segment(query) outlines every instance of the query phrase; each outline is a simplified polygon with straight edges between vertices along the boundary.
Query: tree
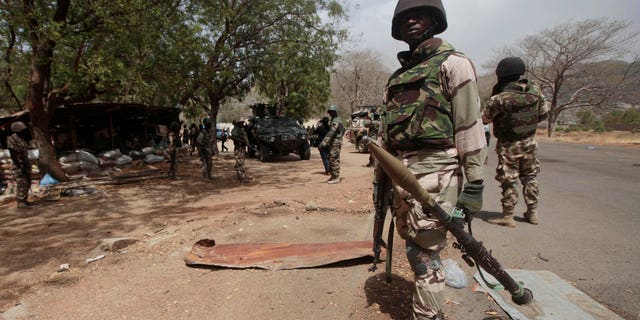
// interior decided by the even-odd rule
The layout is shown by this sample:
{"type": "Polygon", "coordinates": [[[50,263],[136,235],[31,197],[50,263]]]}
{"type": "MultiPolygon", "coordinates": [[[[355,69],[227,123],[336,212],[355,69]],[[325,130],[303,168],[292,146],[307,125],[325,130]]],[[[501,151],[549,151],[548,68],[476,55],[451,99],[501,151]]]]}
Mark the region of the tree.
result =
{"type": "Polygon", "coordinates": [[[526,62],[529,75],[540,84],[544,91],[546,99],[549,104],[548,136],[553,137],[557,118],[564,111],[575,108],[601,106],[607,99],[623,89],[628,73],[634,63],[628,64],[627,71],[614,78],[602,76],[604,70],[594,67],[596,62],[624,57],[628,52],[625,48],[626,44],[637,38],[638,33],[627,31],[631,23],[620,21],[611,21],[606,18],[598,18],[566,23],[543,31],[538,34],[528,36],[520,42],[518,48],[512,50],[516,55],[520,55],[526,62]]]}
{"type": "MultiPolygon", "coordinates": [[[[59,165],[50,141],[49,124],[55,110],[59,105],[93,101],[99,98],[103,101],[149,102],[160,92],[165,91],[166,83],[154,73],[164,70],[179,70],[178,65],[184,65],[171,50],[156,51],[159,45],[169,39],[179,39],[168,26],[181,26],[181,10],[177,10],[180,2],[131,0],[72,2],[68,0],[46,1],[20,0],[0,2],[0,16],[3,22],[1,32],[9,36],[7,42],[1,42],[5,70],[21,70],[25,65],[29,66],[26,86],[20,73],[9,72],[3,75],[6,92],[10,92],[14,105],[28,110],[35,140],[40,152],[40,166],[61,182],[68,179],[59,165]],[[173,65],[157,64],[162,59],[175,63],[173,65]]],[[[2,101],[8,100],[3,96],[2,101]]]]}
{"type": "MultiPolygon", "coordinates": [[[[200,103],[215,124],[221,107],[232,98],[240,100],[257,84],[261,92],[280,105],[280,113],[284,113],[286,108],[292,108],[296,114],[305,114],[316,96],[311,90],[315,86],[321,89],[323,84],[328,87],[328,82],[310,83],[314,79],[322,78],[322,74],[333,62],[331,52],[335,50],[343,32],[331,21],[344,17],[343,7],[334,0],[293,0],[271,1],[247,0],[190,0],[187,7],[196,24],[202,27],[202,39],[201,64],[194,72],[193,98],[200,103]],[[329,22],[322,22],[321,15],[326,16],[329,22]]],[[[323,98],[322,91],[317,89],[318,97],[323,98]]]]}
{"type": "Polygon", "coordinates": [[[381,105],[383,98],[383,93],[386,82],[390,73],[381,61],[380,57],[376,52],[369,50],[356,50],[354,51],[347,51],[340,59],[332,75],[333,79],[332,84],[332,94],[333,98],[339,105],[346,106],[350,113],[355,112],[358,106],[367,105],[381,105]]]}

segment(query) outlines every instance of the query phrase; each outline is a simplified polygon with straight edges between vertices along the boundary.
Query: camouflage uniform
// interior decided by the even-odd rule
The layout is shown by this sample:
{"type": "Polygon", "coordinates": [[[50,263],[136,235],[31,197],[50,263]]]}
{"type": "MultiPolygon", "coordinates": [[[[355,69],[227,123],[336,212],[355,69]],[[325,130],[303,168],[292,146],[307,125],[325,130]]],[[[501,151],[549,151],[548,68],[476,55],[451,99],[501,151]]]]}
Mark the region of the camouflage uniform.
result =
{"type": "Polygon", "coordinates": [[[237,177],[240,182],[246,182],[249,180],[246,174],[245,166],[245,162],[247,151],[247,147],[249,143],[247,134],[245,130],[243,125],[236,124],[231,132],[231,138],[234,143],[234,148],[235,168],[237,172],[237,177]]]}
{"type": "Polygon", "coordinates": [[[329,170],[331,176],[328,182],[339,181],[340,179],[340,154],[343,136],[345,132],[345,128],[342,120],[336,115],[330,119],[329,124],[330,127],[319,148],[329,148],[328,156],[329,170]]]}
{"type": "Polygon", "coordinates": [[[171,131],[168,136],[168,148],[170,161],[170,165],[168,173],[168,178],[176,178],[177,164],[177,150],[180,146],[180,139],[179,134],[175,131],[171,131]]]}
{"type": "Polygon", "coordinates": [[[16,180],[16,195],[18,206],[26,205],[31,185],[31,165],[28,156],[28,145],[26,141],[16,133],[13,133],[7,140],[8,147],[15,169],[14,173],[16,180]]]}
{"type": "MultiPolygon", "coordinates": [[[[367,134],[368,138],[374,141],[377,140],[378,136],[380,123],[379,120],[374,120],[374,115],[372,114],[369,119],[368,118],[365,122],[365,127],[368,129],[367,134]]],[[[373,167],[375,164],[375,159],[371,153],[370,154],[368,163],[365,165],[368,167],[373,167]]]]}
{"type": "Polygon", "coordinates": [[[527,210],[524,215],[527,220],[533,215],[537,215],[539,188],[536,177],[540,170],[540,163],[537,157],[537,144],[535,137],[537,124],[546,117],[547,112],[544,96],[540,93],[540,89],[533,83],[526,79],[522,79],[505,84],[502,92],[492,96],[483,114],[483,119],[485,123],[493,122],[493,132],[497,139],[496,151],[498,156],[498,162],[495,179],[501,184],[503,216],[512,217],[518,200],[517,181],[520,180],[523,186],[523,197],[527,206],[527,210]]]}
{"type": "MultiPolygon", "coordinates": [[[[392,75],[386,87],[385,104],[381,116],[381,133],[385,148],[394,154],[415,176],[419,182],[445,211],[450,211],[456,204],[463,185],[463,171],[468,181],[481,181],[483,177],[483,163],[486,157],[487,150],[480,110],[480,101],[477,88],[475,70],[470,60],[460,53],[456,52],[450,44],[440,38],[428,38],[413,50],[398,54],[402,67],[392,75]]],[[[443,291],[445,286],[444,271],[440,259],[440,252],[446,245],[446,229],[406,191],[394,184],[394,199],[393,210],[399,235],[406,240],[406,253],[415,276],[415,290],[413,298],[413,313],[415,319],[434,319],[440,314],[444,299],[443,291]]]]}
{"type": "Polygon", "coordinates": [[[211,135],[208,129],[204,127],[199,133],[196,140],[201,161],[203,166],[202,171],[203,178],[208,179],[212,179],[211,173],[212,171],[212,163],[213,149],[214,151],[211,135]]]}

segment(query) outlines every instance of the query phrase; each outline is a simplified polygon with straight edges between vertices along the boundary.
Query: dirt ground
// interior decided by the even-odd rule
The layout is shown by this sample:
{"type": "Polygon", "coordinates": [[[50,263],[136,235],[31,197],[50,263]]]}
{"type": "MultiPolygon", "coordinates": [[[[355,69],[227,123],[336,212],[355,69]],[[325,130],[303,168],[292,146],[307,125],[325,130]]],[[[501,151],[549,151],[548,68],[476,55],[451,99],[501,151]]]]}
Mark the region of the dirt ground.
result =
{"type": "MultiPolygon", "coordinates": [[[[410,315],[412,276],[407,264],[402,241],[396,236],[393,264],[393,282],[384,282],[384,264],[375,272],[367,272],[372,260],[362,259],[334,264],[326,267],[276,271],[256,269],[198,268],[187,266],[183,259],[195,242],[204,238],[215,239],[217,243],[292,242],[324,242],[369,240],[372,226],[371,183],[372,169],[365,167],[369,155],[356,153],[353,145],[345,144],[342,155],[342,183],[327,185],[317,150],[313,150],[311,160],[302,162],[293,154],[275,162],[261,163],[254,159],[247,160],[248,173],[255,181],[242,185],[235,180],[233,153],[225,152],[214,161],[214,180],[204,181],[199,174],[200,164],[196,157],[181,157],[177,180],[160,178],[119,185],[98,185],[94,194],[62,198],[57,202],[39,201],[30,211],[18,211],[13,203],[0,205],[0,319],[407,319],[410,315]],[[136,239],[136,243],[109,251],[100,250],[101,241],[114,238],[136,239]],[[62,264],[69,264],[69,270],[58,272],[62,264]],[[86,260],[102,256],[89,264],[86,260]]],[[[451,319],[509,319],[485,292],[474,292],[473,269],[464,265],[470,285],[463,289],[447,288],[447,312],[451,319]]],[[[448,248],[444,257],[456,258],[460,254],[448,248]]]]}

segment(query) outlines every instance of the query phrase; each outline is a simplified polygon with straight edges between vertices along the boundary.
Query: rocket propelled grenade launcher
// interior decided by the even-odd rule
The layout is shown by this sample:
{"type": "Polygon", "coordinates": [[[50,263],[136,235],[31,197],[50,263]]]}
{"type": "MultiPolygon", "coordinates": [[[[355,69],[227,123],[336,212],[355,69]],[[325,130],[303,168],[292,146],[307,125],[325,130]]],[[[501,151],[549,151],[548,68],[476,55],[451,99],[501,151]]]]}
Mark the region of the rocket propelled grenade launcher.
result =
{"type": "Polygon", "coordinates": [[[422,188],[417,180],[411,172],[403,164],[390,154],[375,143],[369,142],[368,147],[370,151],[384,170],[394,182],[412,195],[425,208],[429,208],[429,212],[435,216],[457,239],[459,246],[457,246],[464,254],[469,256],[480,266],[494,277],[506,290],[510,292],[513,302],[519,305],[525,305],[530,303],[533,298],[532,292],[517,282],[501,267],[499,263],[487,250],[482,243],[473,238],[470,233],[465,231],[462,225],[455,222],[452,216],[439,206],[433,199],[426,190],[422,188]]]}

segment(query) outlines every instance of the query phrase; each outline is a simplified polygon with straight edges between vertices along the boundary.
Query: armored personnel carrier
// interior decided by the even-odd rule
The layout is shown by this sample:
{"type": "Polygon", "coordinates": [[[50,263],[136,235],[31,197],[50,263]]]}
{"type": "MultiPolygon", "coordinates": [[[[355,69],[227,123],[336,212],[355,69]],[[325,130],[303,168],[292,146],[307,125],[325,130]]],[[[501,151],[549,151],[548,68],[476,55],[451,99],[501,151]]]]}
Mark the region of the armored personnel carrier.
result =
{"type": "Polygon", "coordinates": [[[310,148],[306,129],[294,119],[282,116],[275,116],[275,108],[265,104],[256,104],[251,106],[252,110],[253,116],[249,121],[248,133],[250,146],[249,147],[249,157],[256,157],[263,162],[274,160],[279,156],[284,156],[293,153],[297,154],[301,160],[310,160],[310,148]]]}

